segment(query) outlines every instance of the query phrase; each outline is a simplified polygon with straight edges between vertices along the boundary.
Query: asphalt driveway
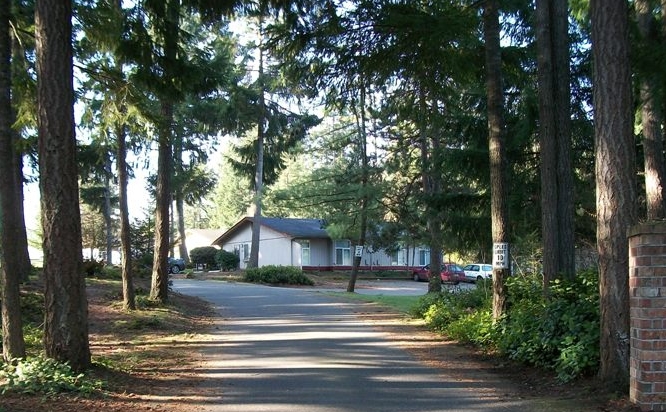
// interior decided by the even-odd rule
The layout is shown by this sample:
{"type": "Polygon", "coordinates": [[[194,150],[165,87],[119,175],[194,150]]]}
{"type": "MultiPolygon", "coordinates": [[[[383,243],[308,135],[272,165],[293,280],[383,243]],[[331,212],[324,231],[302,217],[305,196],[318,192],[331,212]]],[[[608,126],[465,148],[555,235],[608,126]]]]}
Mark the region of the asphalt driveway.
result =
{"type": "Polygon", "coordinates": [[[213,303],[221,316],[203,354],[206,366],[202,372],[209,395],[207,412],[254,412],[261,411],[308,412],[473,411],[535,411],[534,405],[504,396],[488,387],[492,382],[492,375],[482,382],[450,377],[443,371],[425,366],[403,349],[398,348],[381,332],[356,317],[354,310],[362,303],[342,303],[327,295],[307,289],[271,287],[236,283],[177,279],[172,287],[179,292],[200,297],[213,303]]]}

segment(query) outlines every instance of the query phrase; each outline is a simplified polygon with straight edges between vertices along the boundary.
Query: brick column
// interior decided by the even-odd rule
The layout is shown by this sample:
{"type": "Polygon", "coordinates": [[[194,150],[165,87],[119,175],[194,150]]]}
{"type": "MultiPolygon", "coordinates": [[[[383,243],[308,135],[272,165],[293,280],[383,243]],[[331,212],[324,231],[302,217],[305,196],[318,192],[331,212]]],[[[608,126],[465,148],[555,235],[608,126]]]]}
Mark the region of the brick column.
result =
{"type": "Polygon", "coordinates": [[[629,281],[631,348],[630,371],[630,399],[643,411],[666,411],[666,222],[650,222],[635,226],[629,230],[629,281]]]}

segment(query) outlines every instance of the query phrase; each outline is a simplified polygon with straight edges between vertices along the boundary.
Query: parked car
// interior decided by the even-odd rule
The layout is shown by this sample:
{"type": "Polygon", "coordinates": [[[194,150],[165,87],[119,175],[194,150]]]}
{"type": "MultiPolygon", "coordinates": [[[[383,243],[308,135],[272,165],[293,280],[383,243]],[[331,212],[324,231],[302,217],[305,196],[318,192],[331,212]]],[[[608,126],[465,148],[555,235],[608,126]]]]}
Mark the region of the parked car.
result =
{"type": "Polygon", "coordinates": [[[184,270],[185,268],[185,263],[183,259],[179,258],[174,258],[170,257],[168,260],[168,266],[169,272],[173,274],[177,274],[184,270]]]}
{"type": "MultiPolygon", "coordinates": [[[[459,265],[452,263],[444,263],[440,274],[442,282],[457,284],[460,282],[465,280],[465,274],[463,269],[459,265]]],[[[428,281],[430,277],[430,265],[426,265],[412,271],[412,276],[415,281],[428,281]]]]}
{"type": "Polygon", "coordinates": [[[474,263],[463,266],[463,268],[465,275],[465,280],[472,283],[486,279],[492,279],[492,275],[493,269],[492,265],[488,264],[478,263],[474,263]]]}

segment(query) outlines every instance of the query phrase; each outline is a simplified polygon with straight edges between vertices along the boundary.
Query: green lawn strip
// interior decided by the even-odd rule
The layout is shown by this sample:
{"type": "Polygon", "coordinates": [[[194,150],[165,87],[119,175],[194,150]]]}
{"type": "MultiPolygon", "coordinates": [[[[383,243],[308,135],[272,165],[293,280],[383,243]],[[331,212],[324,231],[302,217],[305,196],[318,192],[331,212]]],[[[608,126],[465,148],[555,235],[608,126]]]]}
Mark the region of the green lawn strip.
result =
{"type": "Polygon", "coordinates": [[[367,295],[355,293],[341,292],[329,292],[325,294],[332,296],[348,298],[352,300],[356,300],[371,303],[376,303],[388,307],[401,313],[411,314],[413,309],[416,305],[420,297],[421,296],[406,296],[384,295],[367,295]]]}

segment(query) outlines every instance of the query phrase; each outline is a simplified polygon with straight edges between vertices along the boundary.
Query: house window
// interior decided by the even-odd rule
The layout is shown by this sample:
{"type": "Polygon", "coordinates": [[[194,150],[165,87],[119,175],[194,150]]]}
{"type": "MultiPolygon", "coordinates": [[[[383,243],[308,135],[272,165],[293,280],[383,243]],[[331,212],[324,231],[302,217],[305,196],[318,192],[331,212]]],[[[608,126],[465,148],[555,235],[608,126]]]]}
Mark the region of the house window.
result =
{"type": "Polygon", "coordinates": [[[349,241],[335,241],[335,265],[351,265],[351,250],[349,241]]]}
{"type": "Polygon", "coordinates": [[[247,243],[245,244],[238,244],[234,245],[234,248],[233,253],[237,255],[238,256],[240,261],[248,262],[250,255],[249,250],[250,252],[250,245],[251,244],[247,243]]]}
{"type": "Polygon", "coordinates": [[[428,249],[419,249],[419,260],[418,265],[426,265],[430,263],[430,250],[428,249]]]}
{"type": "Polygon", "coordinates": [[[301,242],[300,240],[301,250],[301,265],[305,265],[307,266],[311,264],[310,253],[310,241],[308,240],[302,240],[301,242]]]}
{"type": "Polygon", "coordinates": [[[404,249],[400,249],[398,250],[390,253],[391,263],[391,265],[405,265],[405,251],[404,249]]]}

